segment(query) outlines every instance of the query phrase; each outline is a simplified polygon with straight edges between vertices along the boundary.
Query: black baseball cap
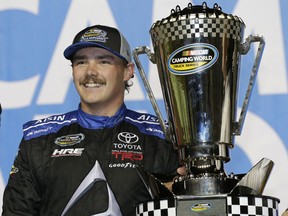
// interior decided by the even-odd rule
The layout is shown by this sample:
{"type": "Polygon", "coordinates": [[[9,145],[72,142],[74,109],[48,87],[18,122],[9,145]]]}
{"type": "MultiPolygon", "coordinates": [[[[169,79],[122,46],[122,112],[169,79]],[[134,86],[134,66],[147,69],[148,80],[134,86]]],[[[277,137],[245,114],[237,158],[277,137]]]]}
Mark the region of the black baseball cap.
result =
{"type": "Polygon", "coordinates": [[[64,51],[64,57],[69,60],[72,59],[75,52],[83,48],[92,47],[99,47],[107,50],[111,52],[117,56],[127,61],[128,62],[132,62],[131,56],[131,52],[129,44],[125,38],[118,29],[111,27],[100,25],[95,25],[86,28],[79,32],[75,37],[73,41],[72,45],[68,46],[64,51]]]}

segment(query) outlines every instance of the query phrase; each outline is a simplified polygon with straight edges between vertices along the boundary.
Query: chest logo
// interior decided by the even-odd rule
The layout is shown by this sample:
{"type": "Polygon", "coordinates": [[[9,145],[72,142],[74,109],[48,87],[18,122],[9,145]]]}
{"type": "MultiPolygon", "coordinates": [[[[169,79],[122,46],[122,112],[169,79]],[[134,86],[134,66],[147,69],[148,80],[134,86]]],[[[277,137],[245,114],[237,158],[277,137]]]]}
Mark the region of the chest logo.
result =
{"type": "Polygon", "coordinates": [[[72,134],[60,137],[59,137],[55,140],[55,144],[61,146],[61,147],[70,146],[74,145],[81,142],[85,137],[85,135],[81,133],[77,134],[72,134]]]}
{"type": "Polygon", "coordinates": [[[138,136],[132,133],[128,132],[122,132],[118,134],[118,137],[119,141],[124,142],[122,143],[130,144],[138,142],[139,138],[138,136]]]}

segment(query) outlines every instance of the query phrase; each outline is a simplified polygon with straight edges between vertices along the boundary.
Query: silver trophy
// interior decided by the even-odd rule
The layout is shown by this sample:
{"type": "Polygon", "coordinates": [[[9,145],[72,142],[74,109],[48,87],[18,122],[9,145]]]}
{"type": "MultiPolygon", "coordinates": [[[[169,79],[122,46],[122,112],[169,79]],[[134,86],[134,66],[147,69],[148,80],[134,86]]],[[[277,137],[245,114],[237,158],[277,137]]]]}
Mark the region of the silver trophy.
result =
{"type": "Polygon", "coordinates": [[[206,196],[224,194],[240,193],[260,195],[263,190],[274,163],[268,159],[263,159],[243,179],[243,175],[226,175],[223,164],[230,160],[229,149],[234,147],[234,137],[241,134],[251,95],[265,44],[264,37],[257,35],[249,35],[244,41],[243,38],[245,25],[241,18],[222,12],[221,8],[216,4],[210,9],[205,2],[195,6],[190,3],[182,11],[179,6],[171,11],[171,15],[154,23],[150,30],[154,53],[146,46],[138,47],[133,50],[133,56],[150,100],[167,139],[172,142],[179,153],[179,161],[186,166],[188,171],[187,175],[177,178],[173,185],[173,194],[179,199],[185,197],[206,196]],[[250,45],[255,42],[259,42],[259,44],[242,108],[237,120],[237,108],[238,86],[240,73],[241,57],[249,52],[250,45]],[[138,56],[145,53],[151,62],[157,65],[168,122],[167,126],[158,106],[138,56]]]}

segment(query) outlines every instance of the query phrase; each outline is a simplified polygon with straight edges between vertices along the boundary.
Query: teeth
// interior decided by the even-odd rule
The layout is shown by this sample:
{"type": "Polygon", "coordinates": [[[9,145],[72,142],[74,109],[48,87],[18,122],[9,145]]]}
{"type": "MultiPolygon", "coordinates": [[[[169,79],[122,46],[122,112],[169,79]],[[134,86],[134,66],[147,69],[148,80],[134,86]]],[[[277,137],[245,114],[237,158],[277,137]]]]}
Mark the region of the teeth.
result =
{"type": "Polygon", "coordinates": [[[102,86],[103,85],[105,84],[95,83],[87,83],[86,82],[85,87],[90,88],[96,88],[94,87],[98,88],[102,86]]]}

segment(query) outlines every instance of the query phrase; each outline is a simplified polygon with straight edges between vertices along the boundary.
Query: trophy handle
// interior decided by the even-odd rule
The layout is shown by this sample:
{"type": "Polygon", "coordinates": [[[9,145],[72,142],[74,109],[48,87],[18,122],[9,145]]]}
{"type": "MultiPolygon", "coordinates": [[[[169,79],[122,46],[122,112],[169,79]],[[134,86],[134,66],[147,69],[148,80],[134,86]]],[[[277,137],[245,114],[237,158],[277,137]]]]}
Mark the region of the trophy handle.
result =
{"type": "Polygon", "coordinates": [[[250,47],[251,43],[256,42],[260,42],[258,48],[254,62],[248,86],[244,100],[240,114],[238,122],[235,122],[234,127],[234,133],[235,135],[239,135],[241,134],[244,122],[247,112],[252,92],[256,79],[260,63],[264,49],[265,45],[265,42],[264,37],[257,35],[249,35],[246,39],[244,43],[239,45],[239,53],[243,55],[247,54],[250,49],[250,47]]]}
{"type": "Polygon", "coordinates": [[[151,62],[154,64],[156,64],[155,56],[154,53],[152,53],[149,47],[145,46],[140,46],[142,47],[136,47],[132,52],[133,56],[136,66],[138,69],[143,83],[146,90],[151,103],[154,110],[164,133],[166,139],[171,140],[171,134],[167,127],[166,126],[164,119],[161,113],[150,85],[141,63],[138,57],[138,55],[142,54],[146,54],[151,62]]]}

